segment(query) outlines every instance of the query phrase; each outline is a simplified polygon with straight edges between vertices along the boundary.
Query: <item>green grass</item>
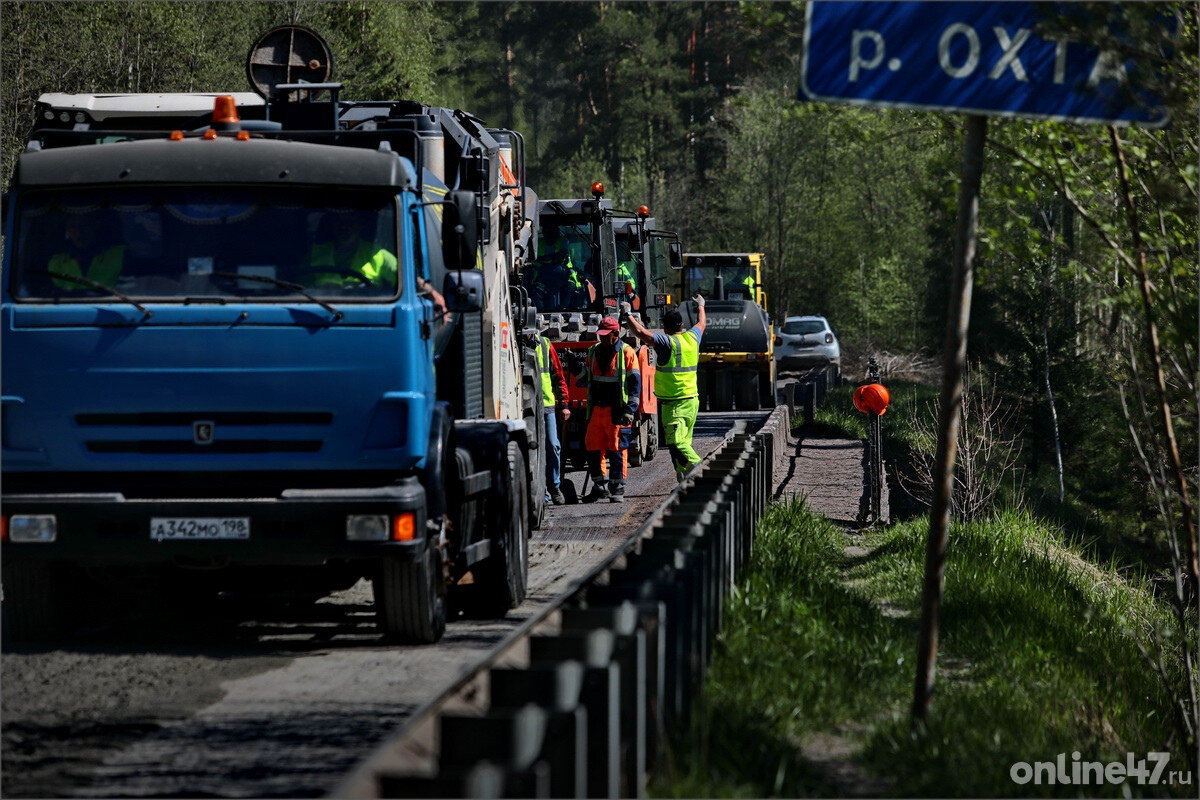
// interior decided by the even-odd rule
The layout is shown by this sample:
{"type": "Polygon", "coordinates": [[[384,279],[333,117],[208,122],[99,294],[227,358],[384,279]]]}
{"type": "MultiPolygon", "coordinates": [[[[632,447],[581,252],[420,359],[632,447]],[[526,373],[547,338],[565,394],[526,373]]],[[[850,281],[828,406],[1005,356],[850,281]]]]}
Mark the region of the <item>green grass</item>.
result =
{"type": "MultiPolygon", "coordinates": [[[[1012,783],[1008,769],[1017,761],[1051,761],[1060,753],[1080,752],[1083,761],[1124,761],[1126,753],[1170,750],[1170,701],[1135,644],[1150,644],[1155,629],[1168,627],[1168,613],[1147,591],[1063,544],[1061,532],[1020,513],[953,528],[946,573],[938,679],[928,729],[916,730],[909,722],[926,525],[921,519],[855,538],[795,502],[770,508],[759,529],[754,562],[731,606],[702,702],[690,729],[677,735],[671,759],[651,788],[659,797],[827,796],[848,790],[812,764],[814,738],[829,733],[852,740],[859,770],[886,780],[888,796],[1122,796],[1121,786],[1053,786],[1012,783]],[[868,545],[870,554],[849,559],[843,549],[849,543],[868,545]]],[[[1135,796],[1195,795],[1196,784],[1174,788],[1129,786],[1135,796]]],[[[1184,769],[1183,755],[1176,748],[1169,769],[1184,769]]]]}
{"type": "Polygon", "coordinates": [[[813,422],[805,427],[803,415],[798,415],[792,419],[792,428],[803,428],[803,435],[811,437],[865,439],[867,435],[867,416],[853,407],[852,399],[853,391],[858,387],[851,385],[846,385],[830,389],[826,395],[825,400],[816,410],[813,422]]]}

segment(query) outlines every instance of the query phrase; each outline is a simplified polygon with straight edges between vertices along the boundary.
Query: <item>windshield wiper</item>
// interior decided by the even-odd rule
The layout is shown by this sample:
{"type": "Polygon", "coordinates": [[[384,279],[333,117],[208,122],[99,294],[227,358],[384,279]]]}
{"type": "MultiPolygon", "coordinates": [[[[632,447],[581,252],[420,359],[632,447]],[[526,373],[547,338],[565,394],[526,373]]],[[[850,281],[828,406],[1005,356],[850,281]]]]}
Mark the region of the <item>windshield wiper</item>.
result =
{"type": "Polygon", "coordinates": [[[147,319],[153,317],[153,312],[146,307],[119,291],[102,283],[80,275],[53,270],[46,270],[45,273],[51,277],[60,280],[64,280],[75,283],[100,291],[132,305],[144,314],[147,319]]]}
{"type": "Polygon", "coordinates": [[[217,271],[211,273],[212,276],[226,278],[252,280],[263,282],[294,291],[333,314],[334,314],[334,322],[340,321],[344,316],[342,312],[330,304],[317,298],[311,294],[300,284],[262,275],[244,274],[217,271]]]}

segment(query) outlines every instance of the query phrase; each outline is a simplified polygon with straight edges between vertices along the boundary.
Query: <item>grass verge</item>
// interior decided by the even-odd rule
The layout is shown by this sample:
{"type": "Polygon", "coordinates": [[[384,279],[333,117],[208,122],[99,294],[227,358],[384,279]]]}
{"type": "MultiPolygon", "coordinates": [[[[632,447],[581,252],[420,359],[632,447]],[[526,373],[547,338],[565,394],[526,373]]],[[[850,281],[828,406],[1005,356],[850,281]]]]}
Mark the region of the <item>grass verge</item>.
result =
{"type": "MultiPolygon", "coordinates": [[[[853,537],[795,501],[771,507],[760,526],[753,565],[732,602],[705,692],[690,729],[676,736],[672,755],[651,788],[658,797],[788,797],[856,794],[919,797],[1124,796],[1195,796],[1196,785],[1110,785],[1016,784],[1009,775],[1013,763],[1051,761],[1064,752],[1069,773],[1075,751],[1082,761],[1107,763],[1170,749],[1170,702],[1137,646],[1154,647],[1155,631],[1169,629],[1166,610],[1147,590],[1064,545],[1059,532],[1025,514],[1004,514],[986,522],[953,527],[947,568],[938,681],[929,727],[916,731],[909,723],[926,522],[919,520],[853,537]],[[850,770],[828,769],[829,738],[850,743],[850,770]],[[849,556],[844,548],[852,541],[864,548],[849,556]]],[[[1174,751],[1168,770],[1185,770],[1183,754],[1174,751]]]]}

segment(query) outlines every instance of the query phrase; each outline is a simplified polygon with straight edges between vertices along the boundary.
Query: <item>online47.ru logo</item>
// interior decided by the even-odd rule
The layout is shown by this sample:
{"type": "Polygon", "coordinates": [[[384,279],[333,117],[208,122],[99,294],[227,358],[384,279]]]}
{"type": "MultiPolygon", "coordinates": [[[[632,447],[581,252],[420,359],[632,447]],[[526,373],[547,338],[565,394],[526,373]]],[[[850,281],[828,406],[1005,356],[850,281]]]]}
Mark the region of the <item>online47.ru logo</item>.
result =
{"type": "Polygon", "coordinates": [[[1037,785],[1046,784],[1087,785],[1122,784],[1129,780],[1141,785],[1190,785],[1193,781],[1191,771],[1166,770],[1171,754],[1164,752],[1149,752],[1145,758],[1137,759],[1134,753],[1128,753],[1125,761],[1114,761],[1106,763],[1091,761],[1081,761],[1081,753],[1075,750],[1068,759],[1065,753],[1059,753],[1054,761],[1016,762],[1010,769],[1010,776],[1014,783],[1022,785],[1032,782],[1037,785]]]}

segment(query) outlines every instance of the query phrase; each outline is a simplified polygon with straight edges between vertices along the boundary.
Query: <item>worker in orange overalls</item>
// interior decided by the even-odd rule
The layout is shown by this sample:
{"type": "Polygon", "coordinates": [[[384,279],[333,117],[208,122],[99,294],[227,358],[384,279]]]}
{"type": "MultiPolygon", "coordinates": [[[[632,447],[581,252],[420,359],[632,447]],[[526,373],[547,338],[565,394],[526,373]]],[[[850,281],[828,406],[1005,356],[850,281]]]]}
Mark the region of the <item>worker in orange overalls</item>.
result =
{"type": "Polygon", "coordinates": [[[588,350],[585,365],[588,394],[588,418],[584,444],[588,451],[594,488],[583,500],[592,501],[608,498],[611,502],[623,502],[628,468],[628,452],[635,414],[640,404],[641,378],[639,364],[635,350],[621,341],[619,335],[620,328],[616,317],[604,317],[598,328],[599,341],[588,350]]]}

